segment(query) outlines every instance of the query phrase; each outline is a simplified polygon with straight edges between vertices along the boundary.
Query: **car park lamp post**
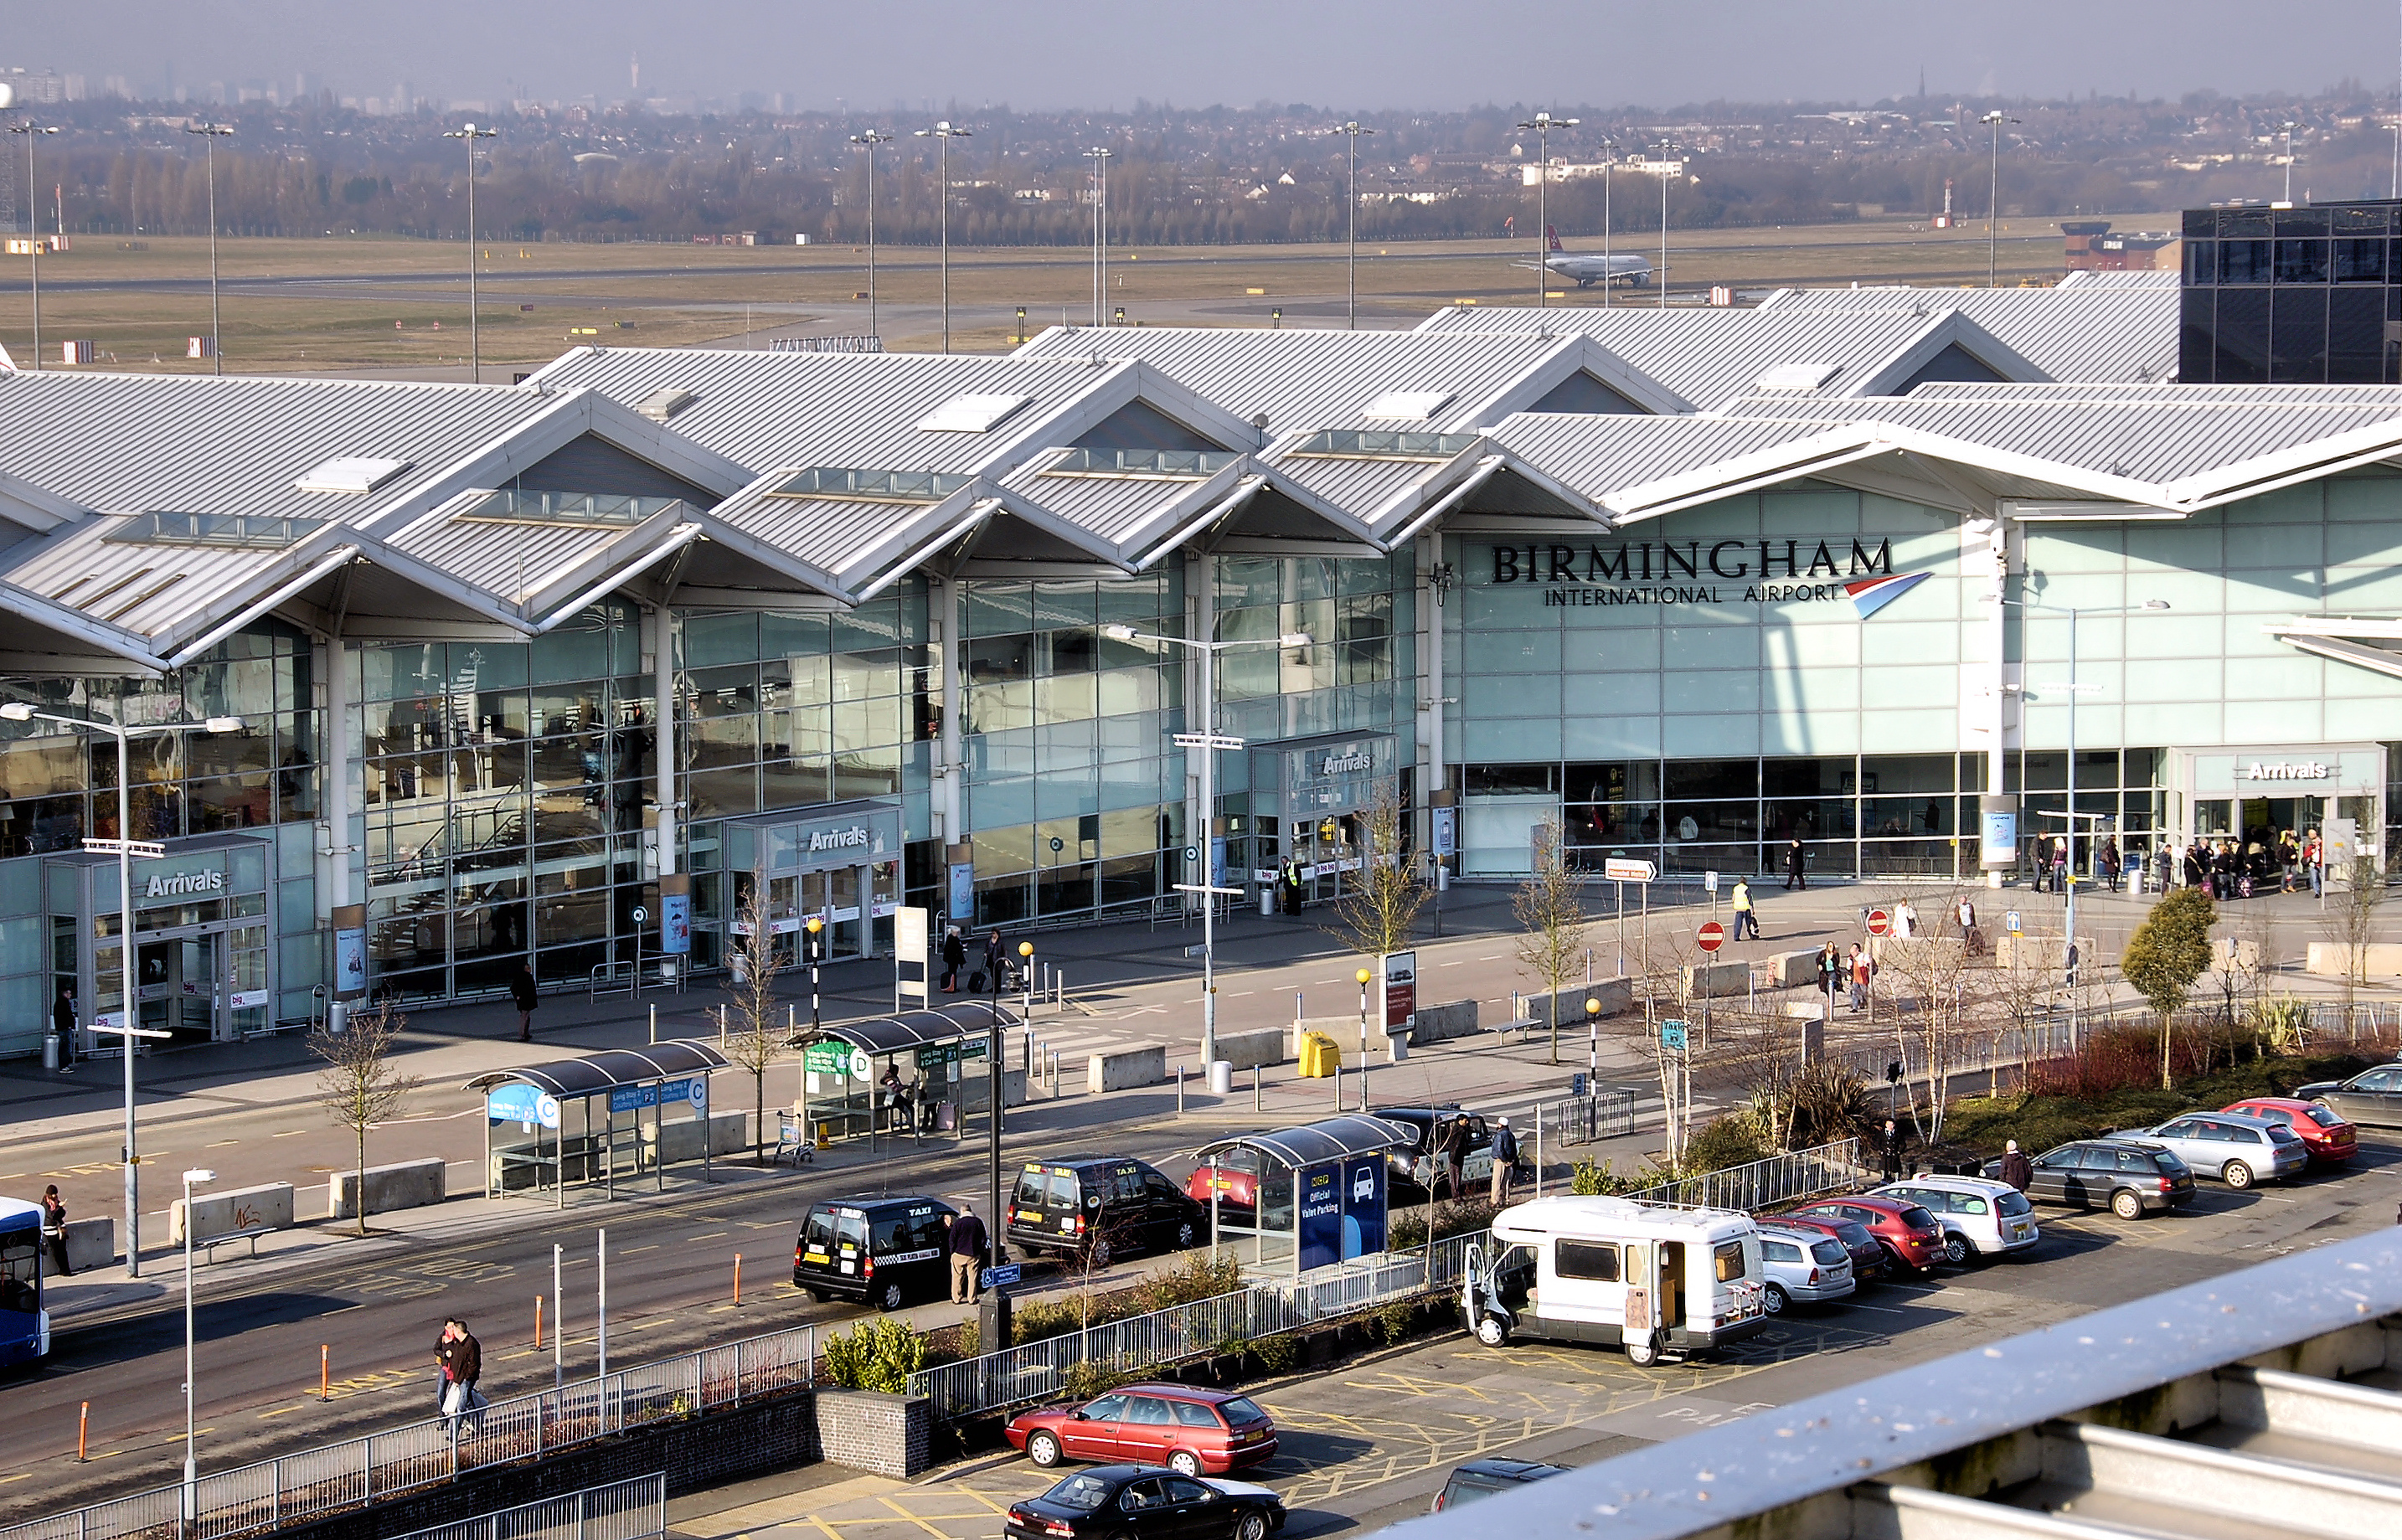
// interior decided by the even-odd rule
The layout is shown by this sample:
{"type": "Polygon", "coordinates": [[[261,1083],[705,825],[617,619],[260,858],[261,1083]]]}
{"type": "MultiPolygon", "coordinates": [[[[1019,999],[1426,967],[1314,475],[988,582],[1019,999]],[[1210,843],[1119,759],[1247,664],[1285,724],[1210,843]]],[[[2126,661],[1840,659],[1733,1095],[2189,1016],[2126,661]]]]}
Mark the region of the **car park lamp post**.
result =
{"type": "Polygon", "coordinates": [[[1205,1080],[1217,1058],[1214,932],[1215,900],[1218,896],[1214,830],[1214,758],[1220,749],[1240,749],[1245,740],[1218,735],[1215,730],[1214,658],[1220,651],[1244,646],[1272,645],[1285,651],[1309,647],[1314,640],[1307,632],[1289,632],[1275,638],[1204,639],[1140,632],[1131,626],[1112,624],[1102,626],[1104,636],[1122,643],[1140,640],[1192,649],[1201,659],[1202,731],[1174,736],[1177,746],[1200,751],[1200,798],[1204,818],[1198,844],[1202,856],[1203,881],[1199,884],[1178,884],[1178,891],[1200,891],[1204,899],[1204,1004],[1201,1052],[1205,1080]]]}
{"type": "Polygon", "coordinates": [[[915,131],[914,137],[934,137],[938,143],[938,189],[941,263],[942,351],[946,354],[950,351],[950,294],[948,277],[947,217],[949,201],[947,172],[947,145],[951,138],[972,136],[972,131],[945,120],[929,129],[915,131]]]}
{"type": "Polygon", "coordinates": [[[466,122],[461,130],[445,131],[443,137],[464,140],[467,152],[467,242],[470,259],[470,313],[471,369],[475,382],[480,384],[479,309],[477,294],[479,266],[476,241],[475,203],[476,141],[498,136],[498,128],[478,128],[474,122],[466,122]]]}
{"type": "Polygon", "coordinates": [[[218,225],[214,194],[214,154],[215,138],[232,135],[235,131],[228,125],[211,122],[186,126],[184,132],[204,136],[206,147],[209,222],[212,317],[210,348],[213,373],[222,375],[217,241],[218,225]]]}
{"type": "Polygon", "coordinates": [[[198,723],[186,722],[139,726],[44,712],[26,702],[0,703],[0,720],[19,723],[38,720],[63,725],[77,731],[110,733],[117,740],[117,836],[112,841],[86,841],[86,847],[104,853],[112,850],[118,858],[120,984],[120,1020],[114,1028],[102,1027],[95,1013],[92,1030],[119,1034],[123,1049],[124,1126],[123,1162],[126,1217],[125,1261],[128,1278],[139,1278],[139,1225],[138,1151],[135,1135],[134,1039],[140,1036],[135,936],[131,862],[135,854],[153,856],[164,853],[155,845],[137,849],[130,835],[129,747],[131,736],[188,732],[198,728],[215,735],[243,732],[246,723],[240,716],[215,716],[198,723]]]}
{"type": "Polygon", "coordinates": [[[181,1511],[186,1528],[197,1523],[197,1470],[195,1451],[195,1313],[193,1295],[193,1258],[195,1224],[192,1208],[193,1188],[216,1180],[214,1169],[189,1169],[181,1175],[184,1192],[184,1285],[186,1340],[184,1393],[186,1419],[181,1511]]]}
{"type": "Polygon", "coordinates": [[[877,302],[876,259],[876,170],[875,150],[877,145],[891,142],[894,136],[871,128],[865,133],[849,136],[849,143],[865,147],[868,153],[866,176],[867,294],[869,308],[869,336],[877,336],[877,302]]]}
{"type": "Polygon", "coordinates": [[[27,230],[33,239],[30,242],[33,331],[35,370],[39,373],[43,368],[39,300],[39,258],[41,243],[35,167],[35,145],[40,136],[59,134],[59,127],[40,124],[28,118],[9,126],[8,131],[25,136],[28,183],[27,230]]]}
{"type": "Polygon", "coordinates": [[[1346,135],[1348,157],[1348,211],[1346,220],[1346,329],[1356,330],[1356,242],[1359,199],[1357,177],[1357,154],[1359,139],[1363,135],[1373,135],[1377,131],[1354,121],[1347,121],[1329,132],[1346,135]]]}
{"type": "Polygon", "coordinates": [[[1996,249],[1998,138],[2000,126],[2006,123],[2015,124],[2021,121],[1995,109],[1983,115],[1980,121],[1991,127],[1992,136],[1989,162],[1988,243],[1988,288],[1996,287],[1996,249]]]}
{"type": "Polygon", "coordinates": [[[1549,257],[1548,186],[1551,178],[1548,156],[1548,131],[1553,128],[1568,129],[1578,126],[1581,120],[1573,117],[1555,117],[1546,109],[1515,125],[1516,131],[1536,133],[1539,141],[1539,207],[1536,262],[1538,308],[1545,307],[1550,278],[1549,257]]]}

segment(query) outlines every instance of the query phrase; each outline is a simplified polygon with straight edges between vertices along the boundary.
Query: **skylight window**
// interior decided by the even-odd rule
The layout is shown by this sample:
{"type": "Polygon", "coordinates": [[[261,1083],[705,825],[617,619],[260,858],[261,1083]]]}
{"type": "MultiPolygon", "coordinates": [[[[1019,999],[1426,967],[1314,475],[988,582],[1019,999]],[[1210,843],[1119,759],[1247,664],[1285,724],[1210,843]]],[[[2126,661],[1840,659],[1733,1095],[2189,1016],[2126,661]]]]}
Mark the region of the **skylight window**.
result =
{"type": "Polygon", "coordinates": [[[1236,462],[1242,456],[1234,451],[1123,448],[1079,448],[1069,451],[1059,461],[1044,469],[1042,474],[1207,479],[1236,462]]]}
{"type": "Polygon", "coordinates": [[[796,473],[773,489],[773,495],[804,498],[926,503],[940,502],[971,484],[973,478],[967,474],[845,467],[812,467],[796,473]]]}
{"type": "Polygon", "coordinates": [[[1429,419],[1454,399],[1454,392],[1432,391],[1390,391],[1379,395],[1367,405],[1363,414],[1367,418],[1420,420],[1429,419]]]}
{"type": "Polygon", "coordinates": [[[987,433],[1031,403],[1032,398],[1025,395],[966,393],[951,399],[915,424],[919,432],[987,433]]]}
{"type": "Polygon", "coordinates": [[[638,525],[674,505],[681,500],[615,494],[508,489],[491,492],[456,516],[465,521],[549,525],[598,529],[628,528],[638,525]]]}
{"type": "Polygon", "coordinates": [[[665,423],[696,403],[700,398],[691,390],[670,387],[656,391],[636,406],[639,415],[656,422],[665,423]]]}
{"type": "Polygon", "coordinates": [[[1754,382],[1756,388],[1767,392],[1806,392],[1820,389],[1841,371],[1842,364],[1828,363],[1799,363],[1775,365],[1758,376],[1754,382]]]}
{"type": "Polygon", "coordinates": [[[132,516],[104,538],[116,543],[274,550],[291,546],[326,524],[323,519],[269,516],[204,514],[173,511],[151,511],[132,516]]]}
{"type": "Polygon", "coordinates": [[[370,457],[338,457],[325,461],[297,478],[294,484],[297,489],[307,492],[366,495],[373,493],[412,467],[404,460],[370,457]]]}
{"type": "Polygon", "coordinates": [[[1438,433],[1364,430],[1330,430],[1308,434],[1287,453],[1295,456],[1405,460],[1447,461],[1471,448],[1479,440],[1474,433],[1438,433]]]}

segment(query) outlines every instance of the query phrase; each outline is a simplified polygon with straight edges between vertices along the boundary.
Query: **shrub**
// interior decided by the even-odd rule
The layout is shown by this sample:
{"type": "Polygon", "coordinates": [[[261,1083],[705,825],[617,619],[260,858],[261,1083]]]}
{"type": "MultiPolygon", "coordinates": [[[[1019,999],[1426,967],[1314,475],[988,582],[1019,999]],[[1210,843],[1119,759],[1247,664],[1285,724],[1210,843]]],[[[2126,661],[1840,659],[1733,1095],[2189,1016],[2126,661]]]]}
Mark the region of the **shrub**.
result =
{"type": "MultiPolygon", "coordinates": [[[[1487,1200],[1481,1198],[1466,1198],[1435,1206],[1434,1237],[1439,1240],[1486,1229],[1490,1226],[1494,1210],[1487,1200]]],[[[1419,1205],[1390,1220],[1387,1234],[1388,1250],[1404,1251],[1425,1245],[1428,1238],[1424,1206],[1419,1205]]]]}
{"type": "Polygon", "coordinates": [[[1774,1144],[1749,1111],[1738,1110],[1716,1119],[1689,1140],[1681,1168],[1688,1175],[1726,1169],[1764,1160],[1776,1153],[1774,1144]]]}
{"type": "Polygon", "coordinates": [[[1571,1169],[1571,1193],[1581,1196],[1620,1195],[1636,1191],[1649,1183],[1639,1176],[1621,1176],[1612,1170],[1612,1162],[1606,1158],[1597,1164],[1590,1161],[1578,1161],[1571,1169]]]}
{"type": "Polygon", "coordinates": [[[1251,1346],[1264,1371],[1272,1375],[1279,1375],[1290,1372],[1301,1362],[1302,1345],[1298,1337],[1290,1333],[1282,1333],[1260,1340],[1251,1346]]]}
{"type": "Polygon", "coordinates": [[[1131,1290],[1129,1299],[1133,1313],[1147,1313],[1234,1292],[1241,1288],[1241,1264],[1231,1247],[1216,1250],[1198,1250],[1185,1254],[1173,1267],[1144,1279],[1131,1290]]]}
{"type": "Polygon", "coordinates": [[[1866,1081],[1847,1066],[1818,1059],[1808,1066],[1793,1087],[1790,1147],[1799,1150],[1845,1138],[1871,1125],[1873,1113],[1872,1094],[1866,1081]]]}
{"type": "Polygon", "coordinates": [[[1398,1300],[1384,1305],[1374,1312],[1373,1319],[1379,1340],[1387,1345],[1399,1342],[1408,1336],[1415,1325],[1416,1313],[1414,1301],[1398,1300]]]}
{"type": "Polygon", "coordinates": [[[2309,1003],[2290,996],[2281,996],[2260,1001],[2252,1009],[2250,1024],[2257,1041],[2265,1044],[2269,1051],[2281,1054],[2300,1052],[2306,1047],[2311,1012],[2309,1003]]]}
{"type": "Polygon", "coordinates": [[[824,1352],[829,1375],[838,1387],[899,1394],[906,1391],[909,1377],[924,1366],[927,1349],[925,1339],[904,1322],[890,1316],[859,1323],[849,1334],[834,1334],[826,1337],[824,1352]]]}

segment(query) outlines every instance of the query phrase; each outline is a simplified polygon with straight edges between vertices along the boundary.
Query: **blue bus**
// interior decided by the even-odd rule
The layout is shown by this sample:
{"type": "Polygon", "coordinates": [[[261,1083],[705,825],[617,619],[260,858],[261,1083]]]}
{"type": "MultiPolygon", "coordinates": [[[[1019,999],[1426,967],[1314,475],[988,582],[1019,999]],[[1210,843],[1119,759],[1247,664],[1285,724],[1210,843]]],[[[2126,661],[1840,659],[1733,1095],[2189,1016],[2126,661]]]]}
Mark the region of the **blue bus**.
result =
{"type": "Polygon", "coordinates": [[[43,1264],[42,1209],[36,1204],[0,1197],[0,1366],[27,1362],[46,1356],[49,1349],[49,1320],[43,1304],[43,1264]]]}

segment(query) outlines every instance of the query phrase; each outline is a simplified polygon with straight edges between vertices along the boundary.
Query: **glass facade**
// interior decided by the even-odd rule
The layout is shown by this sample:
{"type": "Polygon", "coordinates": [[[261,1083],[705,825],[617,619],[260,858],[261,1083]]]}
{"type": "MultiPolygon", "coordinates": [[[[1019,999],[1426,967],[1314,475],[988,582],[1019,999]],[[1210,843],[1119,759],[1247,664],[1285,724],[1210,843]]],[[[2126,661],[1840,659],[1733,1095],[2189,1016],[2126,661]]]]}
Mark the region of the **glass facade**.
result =
{"type": "Polygon", "coordinates": [[[2252,206],[2185,212],[2179,378],[2184,383],[2395,383],[2402,372],[2402,204],[2381,201],[2281,209],[2252,206]]]}

